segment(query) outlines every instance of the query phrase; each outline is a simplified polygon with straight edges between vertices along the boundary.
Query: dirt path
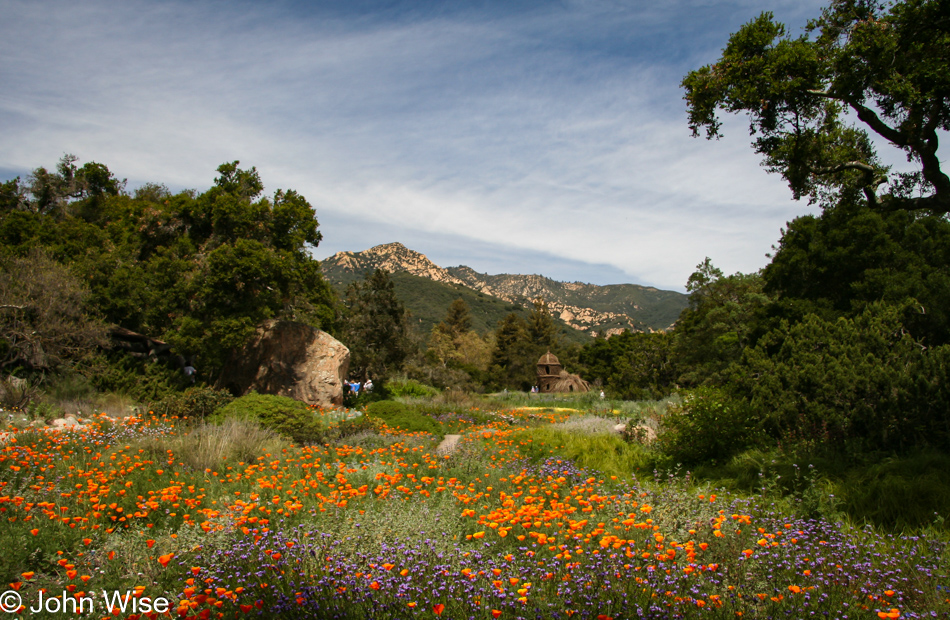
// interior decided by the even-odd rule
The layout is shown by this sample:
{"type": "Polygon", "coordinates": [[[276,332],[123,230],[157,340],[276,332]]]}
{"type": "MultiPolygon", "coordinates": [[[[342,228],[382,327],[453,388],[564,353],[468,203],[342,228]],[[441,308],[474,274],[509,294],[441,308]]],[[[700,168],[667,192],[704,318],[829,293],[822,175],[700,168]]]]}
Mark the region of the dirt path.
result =
{"type": "Polygon", "coordinates": [[[441,456],[451,454],[463,435],[455,434],[447,434],[437,448],[436,453],[441,456]]]}

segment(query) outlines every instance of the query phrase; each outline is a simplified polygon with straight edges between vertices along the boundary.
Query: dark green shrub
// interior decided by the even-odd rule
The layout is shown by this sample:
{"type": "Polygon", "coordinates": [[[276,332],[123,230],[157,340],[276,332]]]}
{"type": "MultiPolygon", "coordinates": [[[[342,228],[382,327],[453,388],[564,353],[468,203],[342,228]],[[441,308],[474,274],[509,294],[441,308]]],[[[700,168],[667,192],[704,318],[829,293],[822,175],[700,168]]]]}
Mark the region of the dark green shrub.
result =
{"type": "Polygon", "coordinates": [[[429,417],[410,410],[406,405],[395,401],[385,400],[372,403],[367,407],[368,415],[382,420],[391,428],[399,428],[408,432],[426,432],[436,434],[441,434],[441,427],[436,421],[429,417]]]}
{"type": "Polygon", "coordinates": [[[904,307],[871,304],[855,318],[826,319],[812,314],[792,326],[786,324],[764,336],[755,348],[747,350],[733,377],[735,385],[749,394],[751,403],[767,421],[769,430],[782,440],[783,444],[808,452],[830,450],[851,453],[880,450],[907,451],[912,448],[928,445],[945,449],[950,442],[947,431],[950,426],[947,404],[950,400],[946,366],[950,353],[946,345],[929,349],[921,346],[905,331],[901,318],[904,307]]]}
{"type": "Polygon", "coordinates": [[[187,384],[187,379],[180,370],[163,363],[155,363],[130,356],[124,353],[110,353],[94,356],[81,370],[98,392],[112,392],[124,394],[139,402],[155,402],[181,391],[187,384]]]}
{"type": "Polygon", "coordinates": [[[412,379],[397,381],[391,381],[386,384],[386,388],[390,396],[394,398],[399,397],[429,397],[434,396],[440,392],[437,389],[423,384],[412,379]]]}
{"type": "Polygon", "coordinates": [[[400,416],[409,414],[409,409],[405,404],[390,400],[385,400],[372,403],[366,408],[369,415],[386,420],[396,416],[400,416]]]}
{"type": "Polygon", "coordinates": [[[297,443],[312,443],[322,441],[324,437],[324,428],[309,406],[302,402],[281,396],[252,393],[236,399],[216,412],[211,418],[212,421],[222,421],[229,418],[235,418],[255,421],[263,427],[290,438],[297,443]]]}
{"type": "Polygon", "coordinates": [[[702,387],[686,393],[681,403],[670,405],[662,421],[657,441],[658,448],[678,463],[690,465],[713,460],[722,461],[751,444],[760,436],[751,408],[747,404],[718,388],[702,387]]]}
{"type": "Polygon", "coordinates": [[[207,387],[193,387],[186,389],[183,393],[172,394],[155,403],[150,403],[149,409],[157,415],[176,416],[180,418],[188,418],[203,419],[209,417],[216,411],[233,401],[234,397],[228,392],[207,387]]]}

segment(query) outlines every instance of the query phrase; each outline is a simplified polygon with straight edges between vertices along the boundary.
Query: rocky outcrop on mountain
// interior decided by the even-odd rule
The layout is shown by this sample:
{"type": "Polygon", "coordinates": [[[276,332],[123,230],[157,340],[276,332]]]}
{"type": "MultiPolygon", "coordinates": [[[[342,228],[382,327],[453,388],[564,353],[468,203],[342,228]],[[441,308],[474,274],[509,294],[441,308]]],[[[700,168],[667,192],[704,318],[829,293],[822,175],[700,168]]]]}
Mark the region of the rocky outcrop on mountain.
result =
{"type": "MultiPolygon", "coordinates": [[[[591,307],[591,302],[596,303],[597,292],[605,287],[577,282],[560,282],[538,275],[495,275],[481,274],[465,266],[447,268],[447,272],[457,277],[470,287],[483,293],[520,305],[528,305],[538,298],[545,300],[551,313],[573,328],[594,335],[599,331],[611,336],[626,331],[654,331],[654,327],[625,313],[591,307]]],[[[630,309],[634,311],[641,310],[637,303],[630,303],[630,309]]],[[[620,285],[633,287],[636,285],[620,285]]]]}
{"type": "Polygon", "coordinates": [[[349,349],[325,332],[301,323],[271,320],[258,329],[256,336],[240,353],[233,356],[223,370],[215,388],[228,390],[241,396],[253,390],[260,393],[286,396],[314,405],[327,406],[332,404],[341,405],[343,400],[343,383],[349,366],[349,349]]]}
{"type": "Polygon", "coordinates": [[[434,263],[421,253],[411,250],[399,243],[392,243],[372,247],[362,252],[340,252],[322,262],[326,273],[328,264],[342,270],[354,272],[371,271],[377,269],[383,269],[391,273],[400,272],[405,272],[439,282],[464,285],[466,284],[434,263]]]}
{"type": "Polygon", "coordinates": [[[423,255],[396,242],[374,247],[362,252],[341,252],[323,261],[323,270],[329,279],[338,283],[348,282],[373,269],[382,268],[393,273],[405,272],[449,285],[460,285],[477,292],[518,306],[529,307],[539,298],[544,299],[553,315],[574,329],[593,335],[600,331],[610,336],[625,331],[656,331],[670,328],[687,304],[687,297],[680,293],[632,284],[622,284],[602,286],[578,282],[560,282],[540,275],[482,274],[466,266],[442,268],[423,255]]]}

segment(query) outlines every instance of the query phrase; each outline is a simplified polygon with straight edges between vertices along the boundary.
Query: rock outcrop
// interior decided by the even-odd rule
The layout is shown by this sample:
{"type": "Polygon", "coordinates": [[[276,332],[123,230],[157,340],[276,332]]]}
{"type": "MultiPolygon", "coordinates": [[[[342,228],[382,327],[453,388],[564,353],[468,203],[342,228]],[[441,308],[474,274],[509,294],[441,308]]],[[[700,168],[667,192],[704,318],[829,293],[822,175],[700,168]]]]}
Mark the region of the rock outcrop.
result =
{"type": "Polygon", "coordinates": [[[215,387],[228,390],[237,395],[243,395],[253,390],[259,393],[286,396],[314,405],[343,404],[343,382],[349,366],[349,349],[327,333],[301,323],[271,320],[258,329],[256,336],[240,353],[232,357],[225,367],[215,387]]]}
{"type": "Polygon", "coordinates": [[[452,275],[422,254],[410,249],[399,243],[391,243],[375,246],[362,252],[340,252],[322,262],[326,265],[332,264],[338,269],[353,271],[368,271],[376,269],[383,269],[391,273],[400,272],[405,272],[439,282],[451,284],[466,285],[466,283],[452,275]]]}

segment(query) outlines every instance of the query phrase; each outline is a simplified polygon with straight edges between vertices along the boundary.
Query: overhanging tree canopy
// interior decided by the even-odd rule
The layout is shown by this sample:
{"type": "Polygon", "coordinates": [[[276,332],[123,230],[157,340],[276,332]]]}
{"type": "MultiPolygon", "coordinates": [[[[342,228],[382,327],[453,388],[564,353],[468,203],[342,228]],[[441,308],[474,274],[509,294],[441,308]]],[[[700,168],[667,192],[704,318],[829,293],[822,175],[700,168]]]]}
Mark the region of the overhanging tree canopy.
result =
{"type": "Polygon", "coordinates": [[[950,213],[950,177],[942,170],[938,154],[939,138],[950,129],[950,6],[949,0],[911,0],[886,4],[864,0],[836,0],[796,38],[789,37],[784,26],[767,11],[732,35],[719,61],[689,73],[683,81],[693,135],[705,132],[707,138],[720,137],[719,111],[748,113],[756,151],[763,155],[766,169],[783,175],[796,199],[806,196],[814,202],[830,194],[862,192],[870,207],[925,209],[941,214],[950,213]],[[881,162],[869,133],[873,132],[901,151],[920,168],[912,173],[894,174],[881,162]]]}

